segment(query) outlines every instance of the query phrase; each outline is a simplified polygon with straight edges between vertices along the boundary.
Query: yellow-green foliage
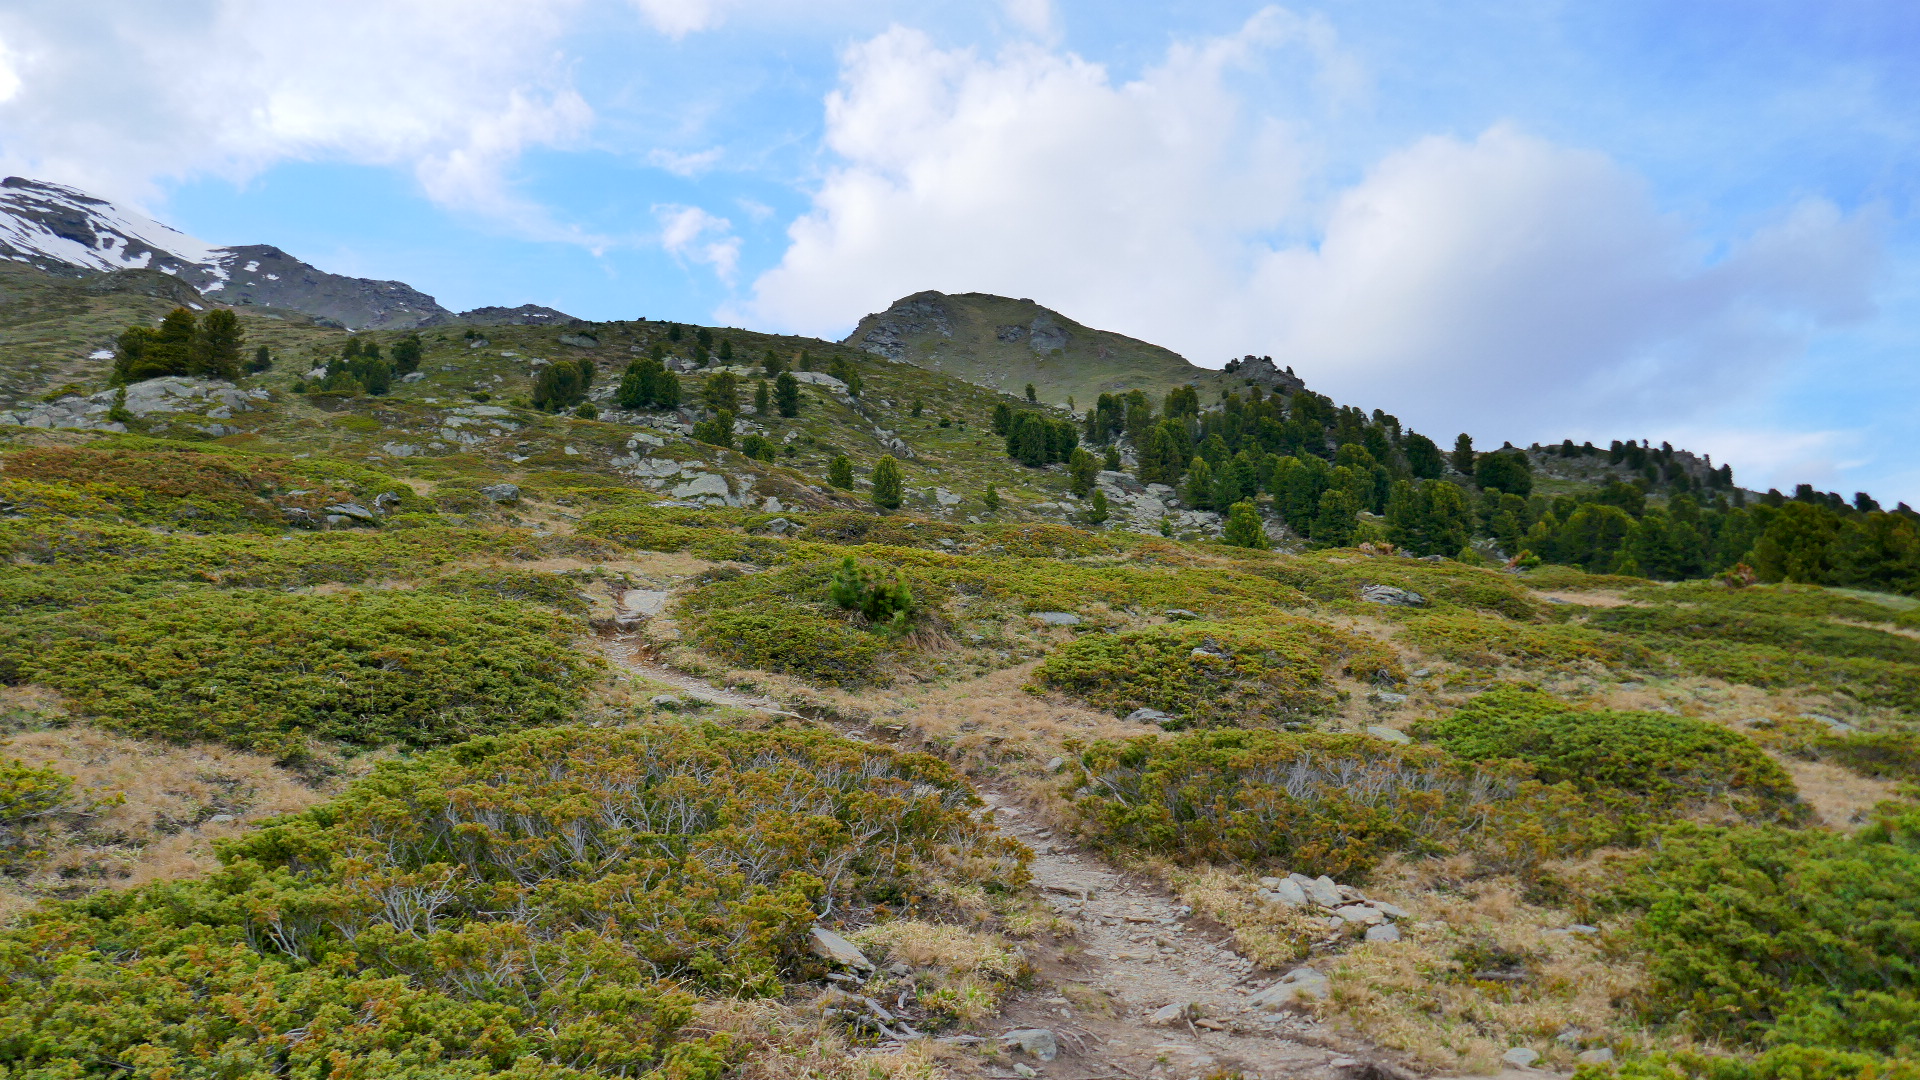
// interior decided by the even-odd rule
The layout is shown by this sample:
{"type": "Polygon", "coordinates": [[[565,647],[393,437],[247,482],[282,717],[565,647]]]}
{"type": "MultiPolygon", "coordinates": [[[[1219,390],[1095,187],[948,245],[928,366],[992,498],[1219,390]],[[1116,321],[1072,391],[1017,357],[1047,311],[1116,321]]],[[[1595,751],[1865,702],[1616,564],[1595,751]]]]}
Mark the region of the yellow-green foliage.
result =
{"type": "Polygon", "coordinates": [[[507,568],[482,570],[459,570],[438,576],[424,589],[435,594],[471,599],[509,600],[546,605],[570,614],[580,614],[589,610],[590,605],[580,592],[580,582],[565,574],[507,568]]]}
{"type": "Polygon", "coordinates": [[[1332,706],[1338,696],[1327,675],[1343,668],[1356,678],[1401,678],[1393,654],[1374,643],[1306,619],[1273,616],[1258,620],[1177,623],[1121,633],[1086,635],[1053,650],[1035,673],[1036,682],[1121,714],[1145,706],[1169,712],[1183,725],[1269,726],[1307,718],[1332,706]]]}
{"type": "Polygon", "coordinates": [[[554,723],[568,718],[604,665],[597,657],[569,648],[565,626],[551,615],[509,603],[475,603],[405,592],[309,596],[244,590],[200,590],[17,620],[0,629],[0,657],[15,677],[65,691],[75,708],[120,731],[184,739],[213,739],[272,752],[294,751],[308,735],[368,744],[432,745],[512,726],[554,723]]]}
{"type": "Polygon", "coordinates": [[[1480,695],[1445,718],[1422,725],[1417,731],[1457,757],[1475,761],[1509,759],[1527,762],[1542,781],[1568,784],[1602,803],[1623,820],[1658,820],[1692,808],[1711,806],[1751,820],[1794,821],[1806,815],[1786,772],[1746,736],[1704,721],[1658,712],[1576,709],[1546,693],[1516,688],[1502,688],[1480,695]]]}
{"type": "Polygon", "coordinates": [[[785,978],[819,976],[805,936],[823,910],[864,911],[870,893],[899,893],[912,860],[981,868],[1006,887],[1024,881],[1017,845],[994,838],[966,813],[975,800],[942,763],[817,734],[771,734],[656,725],[620,730],[555,729],[480,741],[383,767],[332,803],[266,827],[222,849],[223,869],[208,879],[111,892],[48,908],[0,939],[0,1037],[12,1076],[89,1076],[106,1062],[137,1062],[144,1075],[467,1078],[500,1075],[546,1080],[616,1076],[718,1080],[736,1050],[725,1040],[685,1031],[695,992],[775,994],[785,978]]]}
{"type": "Polygon", "coordinates": [[[1577,625],[1529,623],[1464,612],[1435,613],[1408,616],[1398,633],[1401,641],[1453,661],[1478,666],[1494,666],[1505,663],[1563,666],[1598,664],[1613,667],[1655,663],[1656,656],[1633,638],[1577,625]]]}
{"type": "Polygon", "coordinates": [[[11,872],[45,855],[36,845],[49,819],[71,809],[73,778],[52,769],[30,767],[17,760],[0,761],[0,872],[11,872]]]}
{"type": "Polygon", "coordinates": [[[1435,563],[1400,557],[1353,557],[1351,552],[1322,552],[1263,565],[1257,572],[1288,584],[1317,600],[1334,603],[1356,602],[1362,586],[1375,584],[1395,586],[1417,594],[1439,611],[1463,608],[1529,621],[1540,618],[1546,606],[1528,595],[1528,590],[1511,576],[1452,562],[1435,563]]]}
{"type": "Polygon", "coordinates": [[[1526,780],[1525,766],[1462,763],[1431,747],[1398,746],[1367,736],[1249,730],[1219,730],[1096,744],[1082,754],[1084,792],[1075,800],[1083,832],[1098,844],[1199,861],[1270,862],[1292,871],[1348,877],[1362,875],[1388,854],[1399,851],[1436,853],[1496,845],[1505,859],[1521,862],[1591,846],[1612,837],[1605,825],[1596,833],[1571,794],[1526,780]]]}
{"type": "MultiPolygon", "coordinates": [[[[1920,818],[1913,805],[1884,804],[1872,826],[1851,837],[1822,831],[1755,827],[1675,831],[1633,874],[1621,878],[1615,902],[1640,914],[1634,937],[1650,954],[1651,990],[1641,1005],[1650,1016],[1735,1045],[1777,1047],[1768,1057],[1804,1058],[1805,1071],[1781,1070],[1776,1076],[1837,1077],[1898,1075],[1920,1057],[1920,818]]],[[[1687,1073],[1735,1077],[1770,1074],[1773,1070],[1723,1071],[1679,1061],[1687,1073]]],[[[1660,1075],[1652,1068],[1629,1075],[1660,1075]]]]}
{"type": "MultiPolygon", "coordinates": [[[[756,574],[728,576],[689,592],[679,608],[692,640],[708,651],[734,662],[827,683],[854,686],[885,681],[884,661],[906,646],[877,629],[857,625],[828,598],[829,581],[837,564],[823,561],[794,564],[756,574]]],[[[936,603],[923,581],[909,580],[909,586],[922,604],[936,603]]]]}
{"type": "Polygon", "coordinates": [[[109,513],[137,523],[169,525],[203,531],[283,527],[321,519],[328,504],[391,494],[403,500],[412,493],[403,483],[369,469],[323,460],[272,459],[229,451],[144,448],[170,446],[153,440],[136,440],[131,448],[37,448],[17,450],[0,457],[0,469],[10,481],[32,481],[42,485],[33,501],[50,511],[75,516],[103,516],[109,513]],[[71,493],[62,499],[53,495],[46,486],[66,486],[71,493]]]}
{"type": "Polygon", "coordinates": [[[1843,694],[1869,704],[1883,705],[1909,713],[1920,711],[1920,665],[1868,658],[1849,658],[1814,655],[1773,646],[1712,641],[1691,641],[1676,645],[1672,652],[1679,664],[1696,673],[1759,687],[1807,686],[1843,694]]]}

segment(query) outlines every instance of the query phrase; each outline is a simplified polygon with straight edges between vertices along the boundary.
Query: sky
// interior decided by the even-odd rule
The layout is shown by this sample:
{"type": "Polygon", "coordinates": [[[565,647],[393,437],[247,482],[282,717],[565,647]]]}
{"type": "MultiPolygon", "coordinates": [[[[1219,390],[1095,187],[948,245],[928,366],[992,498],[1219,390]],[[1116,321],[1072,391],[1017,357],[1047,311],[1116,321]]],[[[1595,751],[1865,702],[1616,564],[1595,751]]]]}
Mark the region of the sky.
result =
{"type": "Polygon", "coordinates": [[[301,5],[231,0],[12,0],[0,9],[0,169],[119,199],[213,244],[272,243],[328,271],[409,282],[453,309],[538,302],[596,321],[641,316],[838,337],[897,298],[927,288],[1029,297],[1085,323],[1161,343],[1210,368],[1242,354],[1270,355],[1340,403],[1383,409],[1444,442],[1463,429],[1481,443],[1643,438],[1709,453],[1751,488],[1797,484],[1920,503],[1920,7],[1907,0],[1496,0],[1331,0],[1316,4],[1046,0],[343,0],[301,5]]]}

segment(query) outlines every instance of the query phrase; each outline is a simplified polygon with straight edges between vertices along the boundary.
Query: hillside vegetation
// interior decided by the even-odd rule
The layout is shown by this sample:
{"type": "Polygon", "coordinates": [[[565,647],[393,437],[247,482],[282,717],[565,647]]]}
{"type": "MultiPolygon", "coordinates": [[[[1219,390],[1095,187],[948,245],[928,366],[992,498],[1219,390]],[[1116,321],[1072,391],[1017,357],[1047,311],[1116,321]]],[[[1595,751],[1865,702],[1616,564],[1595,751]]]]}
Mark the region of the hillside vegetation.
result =
{"type": "Polygon", "coordinates": [[[196,373],[207,321],[142,293],[104,292],[57,339],[113,349],[129,324],[177,335],[183,371],[114,385],[115,358],[63,354],[12,367],[12,415],[76,422],[0,428],[0,611],[1,1070],[22,1077],[933,1076],[1004,1066],[1002,1004],[1081,962],[1063,901],[1029,887],[1030,852],[981,811],[977,785],[1018,800],[1062,836],[1175,891],[1268,983],[1310,966],[1328,991],[1291,1005],[1420,1073],[1490,1073],[1520,1050],[1544,1068],[1669,1077],[1920,1077],[1920,613],[1904,509],[1742,493],[1728,473],[1675,450],[1451,447],[1300,389],[1093,395],[1076,415],[833,343],[650,322],[352,334],[239,309],[234,379],[196,373]],[[777,712],[710,705],[686,679],[777,700],[777,712]],[[1289,873],[1378,899],[1310,906],[1289,873]],[[822,945],[818,928],[873,953],[865,967],[822,945]],[[1234,506],[1258,531],[1221,535],[1234,506]]]}

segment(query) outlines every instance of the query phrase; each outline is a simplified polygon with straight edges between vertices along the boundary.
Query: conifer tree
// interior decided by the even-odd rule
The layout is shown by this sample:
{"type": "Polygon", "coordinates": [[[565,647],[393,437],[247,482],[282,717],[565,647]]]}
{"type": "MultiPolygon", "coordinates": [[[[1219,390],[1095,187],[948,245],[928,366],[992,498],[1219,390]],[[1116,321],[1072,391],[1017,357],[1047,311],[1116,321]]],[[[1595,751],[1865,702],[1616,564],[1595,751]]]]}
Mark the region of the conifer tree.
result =
{"type": "Polygon", "coordinates": [[[409,374],[417,371],[423,357],[423,343],[418,333],[412,333],[400,339],[392,348],[392,365],[395,372],[401,375],[409,374]]]}
{"type": "Polygon", "coordinates": [[[1099,468],[1099,462],[1093,455],[1083,448],[1075,447],[1068,460],[1070,487],[1074,494],[1083,498],[1088,496],[1094,489],[1095,478],[1099,468]]]}
{"type": "Polygon", "coordinates": [[[1315,543],[1331,547],[1344,547],[1351,543],[1357,528],[1356,516],[1358,507],[1351,495],[1339,487],[1330,487],[1321,494],[1318,508],[1312,522],[1311,537],[1315,543]]]}
{"type": "Polygon", "coordinates": [[[982,500],[985,507],[989,512],[998,511],[1002,501],[995,485],[989,481],[982,495],[982,500]]]}
{"type": "Polygon", "coordinates": [[[266,372],[272,368],[272,356],[268,345],[262,344],[256,348],[253,358],[249,363],[247,368],[248,374],[258,374],[266,372]]]}
{"type": "Polygon", "coordinates": [[[1223,541],[1232,546],[1260,550],[1271,549],[1271,542],[1267,536],[1254,504],[1248,500],[1232,504],[1223,533],[1223,541]]]}
{"type": "Polygon", "coordinates": [[[1028,403],[1037,403],[1036,387],[1031,383],[1025,384],[1025,398],[1028,403]]]}
{"type": "Polygon", "coordinates": [[[1110,445],[1106,448],[1103,465],[1106,471],[1119,471],[1123,464],[1120,450],[1117,445],[1110,445]]]}
{"type": "Polygon", "coordinates": [[[762,362],[763,374],[768,378],[775,378],[787,369],[772,348],[768,348],[765,353],[762,362]]]}
{"type": "Polygon", "coordinates": [[[845,455],[836,455],[829,464],[827,479],[828,484],[836,489],[851,490],[854,486],[854,479],[851,460],[845,455]]]}
{"type": "Polygon", "coordinates": [[[757,380],[753,400],[754,408],[757,415],[764,416],[768,414],[771,408],[769,388],[765,379],[757,380]]]}
{"type": "Polygon", "coordinates": [[[1087,523],[1091,525],[1098,525],[1107,521],[1110,516],[1109,501],[1104,491],[1096,487],[1092,491],[1086,516],[1087,523]]]}
{"type": "Polygon", "coordinates": [[[1474,471],[1475,457],[1471,436],[1462,432],[1456,439],[1454,448],[1450,456],[1450,462],[1455,470],[1467,476],[1472,476],[1474,471]]]}
{"type": "Polygon", "coordinates": [[[798,380],[791,372],[782,371],[776,376],[774,385],[776,409],[781,417],[791,418],[797,416],[801,403],[798,380]]]}
{"type": "Polygon", "coordinates": [[[732,410],[738,405],[739,377],[731,372],[722,371],[708,375],[704,382],[702,392],[704,400],[708,407],[717,410],[732,410]]]}
{"type": "Polygon", "coordinates": [[[191,348],[190,374],[219,379],[237,379],[241,372],[244,333],[237,318],[232,311],[224,308],[214,308],[202,318],[191,348]]]}
{"type": "Polygon", "coordinates": [[[902,503],[903,476],[898,461],[890,455],[883,455],[875,467],[872,475],[873,487],[871,498],[874,505],[884,509],[897,509],[902,503]]]}
{"type": "Polygon", "coordinates": [[[1204,457],[1195,456],[1189,466],[1186,484],[1181,494],[1182,499],[1193,509],[1208,509],[1213,507],[1213,470],[1204,457]]]}

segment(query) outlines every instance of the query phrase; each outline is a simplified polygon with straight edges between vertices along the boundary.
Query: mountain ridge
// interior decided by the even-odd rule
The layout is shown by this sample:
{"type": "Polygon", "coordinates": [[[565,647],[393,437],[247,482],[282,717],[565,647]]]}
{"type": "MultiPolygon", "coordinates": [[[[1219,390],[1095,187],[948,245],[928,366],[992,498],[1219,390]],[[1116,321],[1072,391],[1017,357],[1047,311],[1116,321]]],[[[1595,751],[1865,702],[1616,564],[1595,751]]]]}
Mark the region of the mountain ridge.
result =
{"type": "Polygon", "coordinates": [[[210,302],[232,306],[252,306],[294,311],[345,329],[405,329],[515,317],[556,324],[578,320],[552,309],[526,305],[513,309],[485,307],[458,314],[406,282],[345,276],[324,271],[270,244],[216,246],[106,200],[66,186],[11,175],[0,181],[0,257],[60,276],[74,277],[129,270],[154,270],[185,282],[210,302]]]}

